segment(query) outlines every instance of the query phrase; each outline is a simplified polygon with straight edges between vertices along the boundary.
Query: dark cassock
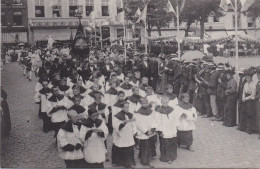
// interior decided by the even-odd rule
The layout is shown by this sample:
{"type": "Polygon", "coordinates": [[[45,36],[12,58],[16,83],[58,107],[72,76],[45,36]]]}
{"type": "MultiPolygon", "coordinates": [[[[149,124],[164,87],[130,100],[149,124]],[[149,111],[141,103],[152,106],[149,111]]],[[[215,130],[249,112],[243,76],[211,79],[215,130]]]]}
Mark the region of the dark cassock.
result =
{"type": "Polygon", "coordinates": [[[141,77],[145,77],[150,78],[150,70],[149,66],[150,68],[150,63],[147,61],[142,61],[137,67],[141,74],[141,77]]]}
{"type": "Polygon", "coordinates": [[[6,136],[10,133],[11,129],[11,121],[9,107],[7,101],[7,94],[4,90],[4,89],[1,88],[1,106],[2,110],[1,115],[1,137],[6,136]]]}
{"type": "Polygon", "coordinates": [[[151,87],[153,87],[154,92],[156,89],[158,77],[158,61],[155,59],[154,59],[150,61],[150,68],[149,66],[150,70],[150,76],[151,76],[149,80],[149,83],[151,87]]]}

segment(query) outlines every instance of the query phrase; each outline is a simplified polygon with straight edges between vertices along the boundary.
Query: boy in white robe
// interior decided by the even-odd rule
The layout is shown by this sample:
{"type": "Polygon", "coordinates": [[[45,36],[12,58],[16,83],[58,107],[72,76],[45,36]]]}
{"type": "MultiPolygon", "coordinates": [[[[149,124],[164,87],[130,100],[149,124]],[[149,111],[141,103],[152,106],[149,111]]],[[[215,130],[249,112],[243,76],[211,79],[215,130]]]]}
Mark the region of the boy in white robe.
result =
{"type": "Polygon", "coordinates": [[[157,130],[159,135],[160,145],[160,150],[161,154],[160,161],[165,162],[172,164],[173,162],[177,157],[177,128],[179,125],[179,120],[180,116],[177,111],[176,113],[173,108],[168,105],[169,101],[169,97],[164,96],[161,100],[161,105],[163,106],[157,106],[156,110],[155,108],[156,114],[156,118],[158,121],[158,125],[157,130]]]}
{"type": "Polygon", "coordinates": [[[104,168],[104,161],[106,161],[106,156],[107,150],[104,143],[108,134],[108,130],[106,125],[103,120],[99,119],[99,114],[97,110],[93,109],[89,109],[88,112],[88,117],[86,121],[85,120],[80,130],[80,137],[83,143],[84,143],[83,154],[84,152],[84,157],[87,163],[87,167],[85,168],[104,168]]]}
{"type": "Polygon", "coordinates": [[[63,78],[60,82],[58,87],[60,91],[60,95],[61,94],[65,96],[69,96],[72,91],[71,87],[67,85],[67,81],[66,78],[63,78]]]}
{"type": "MultiPolygon", "coordinates": [[[[84,104],[87,106],[94,102],[95,98],[95,94],[100,93],[103,95],[105,95],[103,93],[99,91],[99,85],[93,85],[92,90],[92,91],[88,93],[88,95],[84,98],[86,98],[84,104]]],[[[102,102],[105,102],[104,97],[102,97],[102,102]]]]}
{"type": "Polygon", "coordinates": [[[139,157],[142,165],[153,167],[150,164],[151,159],[156,157],[156,147],[157,135],[155,131],[157,127],[157,120],[156,122],[155,112],[151,109],[151,105],[149,105],[147,98],[142,98],[141,101],[142,107],[136,112],[135,116],[137,129],[137,133],[136,137],[140,140],[140,148],[139,157]]]}
{"type": "Polygon", "coordinates": [[[197,115],[196,110],[193,105],[189,103],[190,97],[188,93],[185,93],[181,95],[181,98],[179,102],[176,107],[176,111],[180,112],[182,115],[180,119],[180,124],[177,129],[178,129],[177,136],[178,134],[178,144],[179,146],[184,145],[187,147],[185,148],[191,151],[194,151],[192,147],[191,146],[193,142],[193,138],[192,131],[196,129],[195,122],[197,118],[197,115]]]}
{"type": "Polygon", "coordinates": [[[170,84],[169,83],[166,87],[166,88],[165,92],[163,96],[167,96],[169,99],[169,104],[170,106],[174,106],[178,104],[178,99],[176,94],[174,93],[173,92],[173,86],[170,84]]]}
{"type": "Polygon", "coordinates": [[[48,86],[49,83],[47,79],[43,79],[41,85],[42,83],[42,89],[37,92],[35,96],[35,101],[38,102],[39,102],[39,118],[40,116],[43,120],[43,129],[44,133],[46,133],[50,130],[51,130],[51,120],[47,115],[47,102],[48,100],[51,96],[52,95],[51,90],[48,86]]]}
{"type": "Polygon", "coordinates": [[[130,112],[135,112],[137,108],[137,105],[140,104],[141,98],[142,98],[139,94],[139,87],[135,86],[132,88],[132,92],[133,94],[131,96],[127,97],[127,99],[130,104],[130,112]]]}
{"type": "Polygon", "coordinates": [[[134,76],[135,77],[132,77],[130,84],[132,84],[134,86],[139,86],[141,83],[141,75],[140,71],[135,71],[134,76]]]}
{"type": "Polygon", "coordinates": [[[143,77],[142,79],[142,83],[139,85],[140,91],[140,96],[145,97],[146,95],[146,88],[149,87],[148,82],[148,78],[147,77],[143,77]]]}
{"type": "Polygon", "coordinates": [[[116,103],[117,99],[118,92],[117,88],[116,81],[111,81],[111,86],[107,91],[105,95],[105,102],[107,105],[112,106],[116,103]]]}
{"type": "Polygon", "coordinates": [[[74,124],[77,122],[76,113],[71,112],[68,114],[68,118],[67,122],[62,125],[58,132],[57,137],[57,144],[59,155],[59,157],[65,161],[66,167],[67,168],[85,168],[86,166],[86,162],[85,162],[82,150],[83,145],[80,139],[80,132],[77,125],[74,124]]]}
{"type": "Polygon", "coordinates": [[[123,90],[125,94],[125,97],[131,96],[132,92],[132,87],[134,86],[130,84],[130,78],[127,76],[126,76],[123,83],[119,86],[119,90],[123,90]]]}
{"type": "Polygon", "coordinates": [[[113,116],[113,136],[112,157],[112,164],[115,165],[119,166],[123,166],[127,168],[132,168],[130,167],[135,166],[134,151],[134,144],[135,146],[134,136],[136,133],[136,126],[134,120],[133,114],[129,112],[129,105],[128,101],[123,103],[123,108],[120,112],[113,116]]]}
{"type": "Polygon", "coordinates": [[[55,138],[61,125],[65,123],[68,119],[67,114],[68,111],[67,110],[70,106],[69,101],[67,97],[60,94],[57,86],[53,86],[52,89],[52,91],[53,95],[48,99],[47,106],[47,115],[52,118],[51,119],[52,125],[55,132],[55,138]]]}

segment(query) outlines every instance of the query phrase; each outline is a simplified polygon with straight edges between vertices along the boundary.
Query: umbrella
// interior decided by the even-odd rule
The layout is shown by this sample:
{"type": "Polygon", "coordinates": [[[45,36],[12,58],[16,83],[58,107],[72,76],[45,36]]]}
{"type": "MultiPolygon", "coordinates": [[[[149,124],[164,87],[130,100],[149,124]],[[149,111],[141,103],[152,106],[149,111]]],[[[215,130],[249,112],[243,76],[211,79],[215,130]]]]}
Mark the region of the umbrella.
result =
{"type": "Polygon", "coordinates": [[[194,59],[202,59],[205,55],[203,52],[199,51],[195,51],[197,50],[193,51],[188,51],[184,53],[181,57],[181,60],[190,61],[192,61],[194,59]]]}
{"type": "Polygon", "coordinates": [[[18,46],[25,46],[25,43],[19,43],[18,46]]]}

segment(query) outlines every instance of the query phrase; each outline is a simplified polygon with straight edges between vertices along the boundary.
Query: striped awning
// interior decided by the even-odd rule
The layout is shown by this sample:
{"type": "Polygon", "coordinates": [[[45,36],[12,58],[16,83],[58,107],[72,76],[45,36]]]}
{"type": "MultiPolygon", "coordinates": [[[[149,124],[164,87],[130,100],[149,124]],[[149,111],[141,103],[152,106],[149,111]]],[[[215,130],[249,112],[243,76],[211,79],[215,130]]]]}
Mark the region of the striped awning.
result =
{"type": "Polygon", "coordinates": [[[27,43],[28,41],[27,36],[27,32],[15,32],[11,33],[2,33],[1,39],[2,43],[11,43],[22,42],[27,43]]]}

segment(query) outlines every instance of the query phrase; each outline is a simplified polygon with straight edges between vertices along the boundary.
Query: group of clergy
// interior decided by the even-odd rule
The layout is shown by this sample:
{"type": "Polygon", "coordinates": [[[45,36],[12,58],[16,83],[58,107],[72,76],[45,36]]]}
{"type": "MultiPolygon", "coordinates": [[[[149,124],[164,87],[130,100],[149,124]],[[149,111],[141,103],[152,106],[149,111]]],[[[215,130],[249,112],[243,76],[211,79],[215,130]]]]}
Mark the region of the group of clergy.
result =
{"type": "MultiPolygon", "coordinates": [[[[43,119],[43,131],[46,133],[52,130],[55,132],[54,136],[56,140],[60,158],[64,159],[67,168],[103,168],[105,160],[108,160],[107,141],[107,137],[112,137],[112,162],[113,166],[124,167],[132,167],[136,165],[136,161],[134,157],[135,151],[139,151],[139,157],[141,165],[152,168],[151,161],[158,156],[156,152],[156,147],[158,141],[160,144],[160,161],[172,164],[177,157],[177,146],[183,146],[188,150],[193,151],[192,145],[193,139],[192,131],[195,130],[195,122],[197,118],[196,110],[190,102],[190,95],[187,93],[180,93],[178,97],[174,92],[174,87],[171,83],[165,85],[164,93],[159,96],[151,85],[151,75],[144,73],[144,69],[149,66],[147,62],[148,58],[147,54],[142,56],[146,61],[139,63],[136,67],[128,65],[124,67],[124,59],[121,64],[116,54],[112,57],[103,57],[103,63],[98,62],[94,56],[101,58],[102,53],[92,51],[88,60],[82,63],[77,59],[65,59],[61,57],[57,57],[50,61],[43,61],[43,65],[38,70],[37,75],[39,79],[36,85],[35,101],[39,104],[39,117],[43,119]]],[[[106,53],[111,56],[110,52],[106,53]]]]}

